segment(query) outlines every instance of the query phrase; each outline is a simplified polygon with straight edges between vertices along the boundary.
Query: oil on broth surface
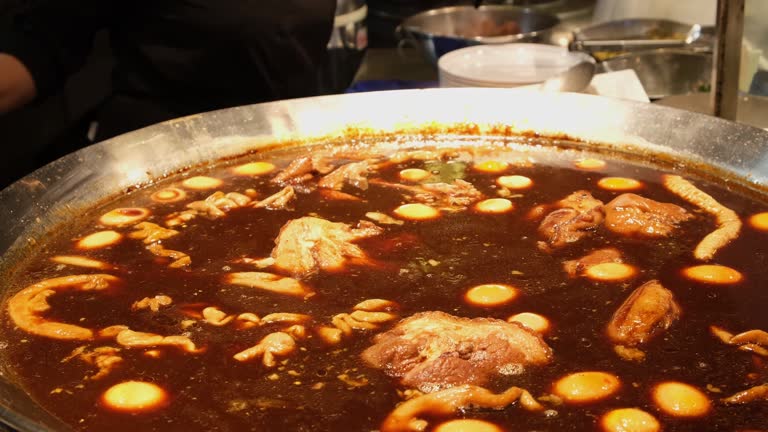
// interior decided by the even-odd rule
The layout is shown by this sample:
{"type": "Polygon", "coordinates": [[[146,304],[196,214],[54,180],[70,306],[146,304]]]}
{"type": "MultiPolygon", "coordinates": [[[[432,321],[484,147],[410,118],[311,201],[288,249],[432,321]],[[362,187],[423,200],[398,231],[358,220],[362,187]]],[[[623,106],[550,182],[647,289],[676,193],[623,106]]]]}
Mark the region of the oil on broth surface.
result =
{"type": "MultiPolygon", "coordinates": [[[[542,340],[552,349],[552,360],[545,365],[528,367],[519,374],[497,375],[484,386],[497,393],[515,385],[528,391],[547,409],[530,413],[517,403],[500,410],[468,408],[450,415],[424,415],[427,430],[455,417],[483,419],[509,431],[600,431],[600,418],[615,408],[638,408],[654,416],[666,431],[742,430],[768,428],[768,403],[764,400],[740,405],[723,403],[721,399],[768,381],[768,358],[725,343],[712,335],[711,325],[736,333],[756,329],[767,330],[768,234],[745,224],[738,238],[717,252],[712,262],[737,269],[745,278],[731,285],[699,283],[683,276],[682,269],[702,263],[690,253],[702,238],[717,227],[714,218],[664,188],[661,171],[608,158],[605,168],[579,169],[573,162],[591,156],[573,151],[467,150],[416,154],[390,161],[380,158],[368,172],[365,190],[346,181],[341,191],[318,187],[320,164],[310,169],[306,179],[293,182],[295,196],[287,205],[257,208],[252,205],[285,188],[271,180],[307,150],[274,152],[228,163],[203,174],[222,181],[213,188],[176,177],[90,212],[40,249],[36,257],[23,265],[10,285],[13,293],[39,281],[67,275],[107,273],[120,280],[103,290],[61,289],[46,298],[51,308],[41,314],[46,320],[73,324],[96,331],[117,325],[156,335],[181,335],[194,343],[194,350],[179,345],[130,347],[109,336],[67,341],[32,335],[5,319],[4,339],[11,341],[4,355],[22,384],[43,406],[77,429],[123,431],[146,430],[370,431],[378,429],[395,407],[413,392],[360,358],[375,336],[392,328],[399,320],[424,311],[443,311],[456,317],[504,319],[526,311],[543,316],[550,325],[542,340]],[[680,223],[671,235],[652,238],[626,237],[600,226],[566,247],[543,251],[539,217],[530,215],[533,208],[554,203],[581,189],[605,203],[626,192],[598,187],[602,177],[631,178],[642,183],[632,193],[685,208],[694,218],[680,223]],[[347,260],[341,269],[322,269],[301,276],[253,262],[270,256],[282,226],[307,215],[356,227],[371,212],[377,212],[379,232],[353,241],[365,255],[361,260],[347,260]],[[655,279],[673,293],[682,314],[670,327],[640,347],[644,360],[631,362],[617,355],[605,329],[617,309],[638,286],[655,279]],[[470,183],[485,198],[506,198],[513,208],[498,212],[480,212],[471,204],[457,211],[440,211],[437,217],[411,221],[394,211],[413,197],[392,184],[452,183],[456,178],[470,183]],[[614,247],[637,272],[626,279],[604,282],[565,273],[563,263],[604,247],[614,247]],[[555,381],[580,371],[602,371],[619,378],[619,389],[597,401],[569,404],[552,395],[555,381]],[[684,382],[702,391],[713,406],[704,416],[682,417],[665,412],[653,396],[654,386],[665,381],[684,382]],[[388,299],[399,307],[386,309],[394,317],[368,329],[356,329],[332,342],[320,336],[321,328],[339,336],[334,316],[351,313],[356,304],[368,299],[388,299]],[[103,393],[125,380],[154,383],[167,393],[162,402],[148,409],[121,411],[103,393]],[[130,237],[136,223],[109,225],[99,218],[114,208],[147,208],[150,216],[142,221],[177,230],[179,234],[151,243],[130,237]],[[227,273],[258,272],[295,277],[310,295],[292,295],[230,283],[227,273]],[[247,205],[226,207],[222,215],[200,211],[183,224],[167,227],[169,219],[217,191],[238,192],[251,199],[247,205]],[[277,331],[289,334],[296,347],[277,354],[269,367],[263,353],[246,362],[232,358],[277,331]],[[517,295],[498,304],[483,305],[468,301],[467,290],[486,283],[513,286],[517,295]],[[108,230],[117,232],[122,239],[105,247],[78,249],[77,242],[88,234],[108,230]],[[303,320],[246,325],[243,312],[263,318],[273,313],[295,313],[309,316],[303,320]],[[119,360],[96,378],[100,365],[82,355],[107,346],[119,360]],[[74,256],[105,262],[110,268],[96,270],[50,260],[58,256],[74,256]],[[531,186],[507,190],[496,180],[514,174],[532,179],[531,186]],[[173,186],[186,196],[177,201],[155,202],[152,193],[173,186]],[[136,301],[164,295],[170,302],[137,310],[136,301]],[[427,178],[401,179],[401,170],[418,168],[430,174],[427,178]],[[163,251],[182,251],[192,262],[169,268],[180,256],[162,257],[163,251]],[[224,312],[220,325],[202,311],[209,306],[224,312]],[[258,160],[275,164],[273,172],[266,163],[233,171],[233,167],[258,160]],[[479,164],[490,159],[509,164],[479,164]],[[161,250],[147,250],[152,243],[161,245],[161,250]]],[[[749,216],[768,210],[768,206],[713,185],[691,180],[746,221],[749,216]]],[[[342,155],[328,161],[334,167],[356,161],[342,155]]]]}

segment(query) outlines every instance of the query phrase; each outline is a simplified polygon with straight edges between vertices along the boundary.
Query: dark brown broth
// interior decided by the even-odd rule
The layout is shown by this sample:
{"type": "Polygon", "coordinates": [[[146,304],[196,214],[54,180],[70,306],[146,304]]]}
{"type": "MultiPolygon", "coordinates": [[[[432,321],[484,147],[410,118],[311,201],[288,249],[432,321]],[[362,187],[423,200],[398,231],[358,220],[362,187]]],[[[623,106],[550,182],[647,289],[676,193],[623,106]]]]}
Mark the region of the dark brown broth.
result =
{"type": "MultiPolygon", "coordinates": [[[[508,172],[532,177],[535,186],[512,199],[517,210],[505,215],[482,215],[470,210],[444,216],[434,221],[387,225],[383,235],[359,243],[382,267],[350,267],[339,273],[322,272],[306,281],[318,294],[305,300],[224,284],[222,275],[230,271],[254,271],[250,266],[232,263],[240,257],[268,257],[280,227],[290,220],[312,213],[335,222],[357,223],[369,211],[388,213],[403,202],[400,193],[373,184],[368,191],[346,190],[367,199],[366,203],[322,200],[317,191],[298,197],[293,210],[236,209],[217,221],[197,217],[181,234],[163,242],[167,248],[187,252],[192,258],[191,272],[166,268],[137,241],[127,239],[113,247],[79,254],[119,265],[123,285],[106,293],[67,292],[50,297],[51,318],[92,328],[128,323],[132,329],[167,335],[180,334],[181,305],[191,303],[214,305],[229,313],[252,312],[262,316],[272,312],[298,312],[311,315],[316,323],[329,323],[331,317],[368,298],[383,298],[399,302],[403,318],[420,311],[441,310],[459,316],[504,318],[528,310],[548,317],[554,325],[546,340],[556,353],[553,364],[494,382],[490,387],[497,392],[514,385],[526,388],[536,397],[550,392],[552,383],[565,374],[585,370],[601,370],[616,374],[622,380],[622,391],[604,402],[574,406],[555,406],[556,417],[527,412],[513,405],[502,411],[471,410],[465,416],[488,419],[510,431],[598,431],[597,419],[611,408],[638,407],[656,415],[666,431],[725,431],[768,427],[768,403],[731,407],[718,403],[706,418],[678,420],[657,411],[649,395],[653,384],[666,380],[683,381],[703,389],[712,384],[723,393],[707,392],[712,401],[768,380],[767,362],[717,341],[707,330],[714,323],[735,332],[767,328],[768,234],[745,227],[741,236],[718,254],[716,262],[739,269],[747,278],[736,286],[710,287],[683,279],[678,271],[696,263],[690,251],[715,223],[703,214],[668,239],[645,241],[624,238],[601,228],[594,236],[556,254],[545,254],[537,248],[536,222],[525,220],[525,213],[534,206],[554,202],[576,190],[587,189],[606,203],[619,194],[598,189],[595,181],[608,174],[644,180],[642,196],[694,209],[659,186],[660,171],[612,159],[599,173],[574,169],[570,162],[587,155],[573,151],[549,152],[534,151],[535,167],[509,168],[508,172]],[[636,286],[655,277],[675,293],[684,316],[665,334],[644,347],[648,357],[644,363],[623,362],[615,354],[603,331],[613,312],[636,286]],[[560,263],[606,245],[616,246],[641,273],[628,283],[596,283],[583,278],[568,279],[560,263]],[[525,293],[510,305],[489,309],[468,306],[461,298],[468,288],[481,283],[509,283],[525,293]],[[156,313],[131,311],[132,302],[161,293],[173,297],[174,303],[156,313]]],[[[315,337],[298,343],[304,348],[277,369],[267,370],[257,362],[241,363],[231,357],[279,327],[268,326],[242,330],[199,323],[190,328],[191,339],[208,350],[194,356],[169,347],[158,360],[145,357],[142,350],[123,350],[124,364],[100,381],[82,380],[95,370],[79,361],[61,362],[81,342],[61,342],[33,336],[14,328],[6,319],[3,337],[10,342],[4,356],[29,392],[48,410],[79,429],[122,431],[148,430],[373,431],[401,399],[391,378],[364,365],[358,356],[376,332],[359,332],[336,347],[327,347],[315,337]],[[112,385],[125,380],[153,381],[172,395],[168,407],[154,413],[130,415],[112,412],[99,405],[100,395],[112,385]],[[336,377],[343,373],[367,378],[369,385],[352,389],[336,377]],[[320,381],[326,384],[320,391],[310,388],[320,381]]],[[[17,274],[12,291],[48,277],[94,272],[49,262],[50,256],[73,253],[73,240],[96,230],[98,216],[115,207],[141,206],[153,209],[152,222],[161,224],[163,215],[183,209],[187,202],[207,197],[212,191],[191,192],[184,202],[157,205],[148,200],[153,188],[136,192],[88,214],[67,233],[49,242],[17,274]]],[[[207,174],[226,180],[220,191],[241,191],[254,187],[262,198],[280,189],[268,181],[271,175],[257,178],[231,176],[222,166],[207,174]]],[[[715,185],[696,183],[744,218],[768,207],[715,185]]],[[[489,197],[496,196],[495,175],[476,172],[467,167],[464,178],[489,197]]],[[[395,182],[399,169],[424,166],[423,162],[412,161],[388,167],[375,176],[395,182]]],[[[269,154],[270,160],[282,168],[296,155],[286,151],[269,154]]],[[[172,178],[156,188],[176,183],[172,178]]]]}

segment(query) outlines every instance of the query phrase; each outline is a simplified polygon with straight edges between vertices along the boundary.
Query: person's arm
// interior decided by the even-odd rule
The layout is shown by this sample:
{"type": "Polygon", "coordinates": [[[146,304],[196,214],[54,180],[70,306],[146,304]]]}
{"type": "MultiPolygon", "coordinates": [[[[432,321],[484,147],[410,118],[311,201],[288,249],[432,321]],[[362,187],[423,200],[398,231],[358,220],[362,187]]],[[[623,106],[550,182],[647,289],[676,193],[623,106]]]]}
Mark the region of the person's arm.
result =
{"type": "Polygon", "coordinates": [[[19,108],[33,100],[37,93],[34,80],[31,74],[25,65],[15,57],[8,54],[0,53],[0,115],[19,108]]]}
{"type": "Polygon", "coordinates": [[[14,110],[37,98],[44,98],[62,87],[69,76],[81,68],[88,56],[95,33],[109,24],[114,16],[115,1],[91,0],[29,0],[25,11],[18,13],[12,24],[0,29],[0,114],[14,110]]]}

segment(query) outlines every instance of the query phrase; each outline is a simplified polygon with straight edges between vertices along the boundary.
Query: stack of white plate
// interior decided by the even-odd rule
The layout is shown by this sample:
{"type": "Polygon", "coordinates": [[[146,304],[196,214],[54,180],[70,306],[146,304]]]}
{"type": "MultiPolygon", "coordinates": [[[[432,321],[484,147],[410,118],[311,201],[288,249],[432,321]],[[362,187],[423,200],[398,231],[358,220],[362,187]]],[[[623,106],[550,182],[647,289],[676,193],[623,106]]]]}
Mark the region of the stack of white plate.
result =
{"type": "Polygon", "coordinates": [[[450,52],[441,57],[438,62],[440,87],[515,87],[539,83],[558,75],[580,62],[592,59],[587,53],[569,52],[566,48],[549,45],[521,43],[498,45],[481,45],[469,47],[450,52]]]}

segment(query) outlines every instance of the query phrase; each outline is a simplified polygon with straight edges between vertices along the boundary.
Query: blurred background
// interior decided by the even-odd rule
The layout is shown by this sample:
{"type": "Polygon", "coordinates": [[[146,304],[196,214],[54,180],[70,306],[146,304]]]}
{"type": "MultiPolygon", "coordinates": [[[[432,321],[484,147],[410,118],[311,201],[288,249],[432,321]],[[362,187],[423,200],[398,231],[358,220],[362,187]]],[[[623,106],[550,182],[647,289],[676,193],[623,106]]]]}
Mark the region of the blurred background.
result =
{"type": "MultiPolygon", "coordinates": [[[[593,57],[594,73],[633,70],[650,101],[706,112],[717,2],[713,0],[532,0],[483,1],[484,7],[468,15],[456,12],[456,6],[475,10],[471,1],[425,0],[338,0],[334,28],[328,43],[328,62],[317,72],[322,84],[318,92],[322,94],[392,89],[462,85],[510,86],[531,83],[513,81],[509,67],[522,71],[540,56],[547,62],[547,73],[556,75],[583,61],[584,57],[570,56],[569,47],[593,57]],[[560,47],[562,55],[553,51],[508,51],[468,52],[462,57],[455,53],[444,69],[437,62],[439,57],[461,48],[510,42],[527,42],[560,47]],[[658,46],[630,47],[574,46],[589,41],[630,40],[661,41],[658,46]],[[493,9],[498,7],[515,9],[514,15],[506,15],[493,9]],[[510,60],[510,64],[499,64],[497,59],[510,60]]],[[[110,73],[113,63],[106,35],[99,35],[86,67],[70,78],[65,88],[51,97],[0,118],[0,140],[3,144],[4,160],[0,176],[0,185],[5,185],[51,160],[89,144],[90,113],[110,92],[110,73]]],[[[750,108],[742,110],[743,120],[766,128],[760,96],[768,94],[767,62],[763,52],[768,49],[768,0],[746,0],[744,35],[741,60],[740,89],[749,99],[750,108]]],[[[24,0],[0,0],[0,26],[8,25],[24,0]]],[[[546,79],[539,64],[529,81],[536,82],[546,79]]]]}

